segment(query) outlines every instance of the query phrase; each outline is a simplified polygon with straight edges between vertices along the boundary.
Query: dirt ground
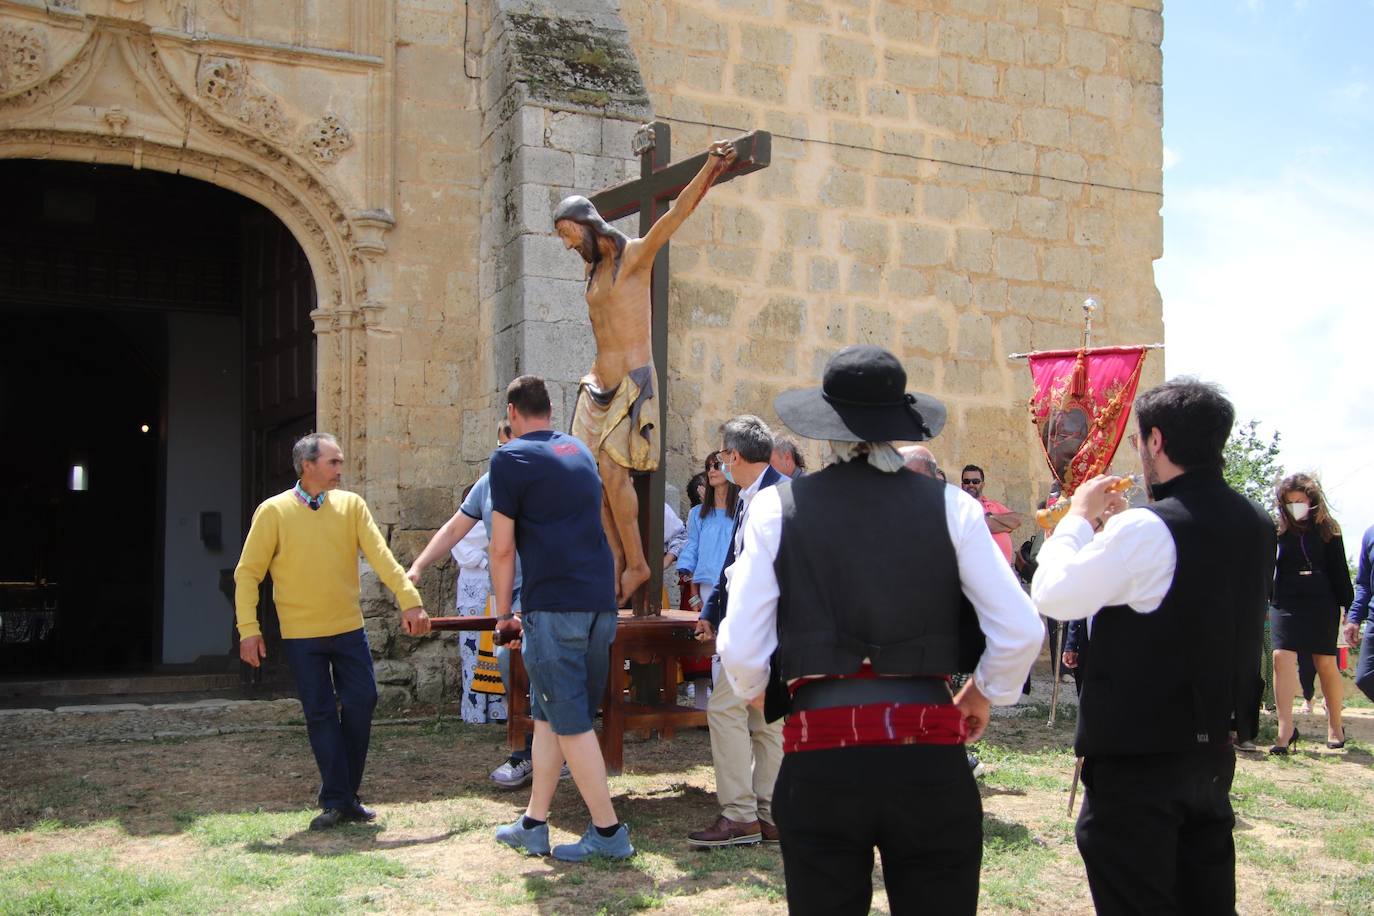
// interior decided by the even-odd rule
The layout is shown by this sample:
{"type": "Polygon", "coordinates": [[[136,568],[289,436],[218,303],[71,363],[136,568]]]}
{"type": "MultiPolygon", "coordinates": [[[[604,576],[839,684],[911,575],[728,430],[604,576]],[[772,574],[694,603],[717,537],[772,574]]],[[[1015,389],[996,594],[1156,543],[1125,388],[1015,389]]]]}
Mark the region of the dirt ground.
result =
{"type": "MultiPolygon", "coordinates": [[[[709,822],[716,812],[707,734],[695,729],[670,742],[633,741],[626,748],[626,773],[611,782],[615,800],[639,853],[629,863],[576,865],[523,857],[493,842],[491,831],[519,814],[526,796],[493,788],[485,774],[504,757],[503,728],[463,725],[443,715],[420,724],[383,725],[375,729],[364,793],[379,822],[321,834],[308,832],[316,774],[303,728],[133,742],[54,743],[18,742],[0,748],[0,913],[71,912],[230,912],[443,912],[590,913],[656,909],[697,914],[785,912],[785,894],[779,852],[769,847],[698,851],[686,846],[684,834],[709,822]]],[[[1319,716],[1299,720],[1302,733],[1317,738],[1292,759],[1242,754],[1236,782],[1239,911],[1243,913],[1374,913],[1374,835],[1367,796],[1374,743],[1374,709],[1347,709],[1349,747],[1328,752],[1319,716]]],[[[1047,727],[1041,706],[1020,717],[998,719],[978,750],[989,770],[981,785],[985,816],[982,912],[1090,913],[1091,906],[1066,807],[1072,771],[1072,720],[1047,727]]],[[[551,820],[555,843],[570,841],[585,827],[586,816],[571,783],[563,783],[551,820]]],[[[879,874],[874,911],[886,912],[879,874]]]]}

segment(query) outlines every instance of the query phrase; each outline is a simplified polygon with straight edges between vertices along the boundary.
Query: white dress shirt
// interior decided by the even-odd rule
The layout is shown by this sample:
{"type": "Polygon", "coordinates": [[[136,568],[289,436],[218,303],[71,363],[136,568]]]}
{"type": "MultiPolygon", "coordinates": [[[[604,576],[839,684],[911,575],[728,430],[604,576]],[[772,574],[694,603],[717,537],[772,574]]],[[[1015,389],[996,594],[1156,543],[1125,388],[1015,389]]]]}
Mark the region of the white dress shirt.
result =
{"type": "MultiPolygon", "coordinates": [[[[945,517],[956,555],[961,590],[974,606],[987,646],[973,674],[977,687],[993,704],[1008,705],[1016,703],[1028,672],[1042,644],[1045,629],[988,530],[981,504],[955,486],[945,487],[945,517]]],[[[777,647],[776,616],[779,587],[774,568],[782,533],[781,500],[775,487],[760,492],[751,505],[741,532],[743,543],[733,569],[727,612],[716,645],[725,672],[739,695],[752,698],[763,692],[769,675],[769,659],[777,647]]],[[[835,531],[837,549],[841,549],[845,532],[835,531]]]]}
{"type": "Polygon", "coordinates": [[[1096,537],[1089,522],[1075,515],[1065,516],[1042,546],[1037,557],[1038,568],[1031,585],[1031,597],[1040,613],[1055,620],[1072,620],[1092,617],[1103,607],[1126,604],[1141,613],[1152,613],[1161,605],[1173,581],[1176,564],[1176,547],[1166,525],[1155,512],[1137,507],[1110,518],[1096,537]]]}

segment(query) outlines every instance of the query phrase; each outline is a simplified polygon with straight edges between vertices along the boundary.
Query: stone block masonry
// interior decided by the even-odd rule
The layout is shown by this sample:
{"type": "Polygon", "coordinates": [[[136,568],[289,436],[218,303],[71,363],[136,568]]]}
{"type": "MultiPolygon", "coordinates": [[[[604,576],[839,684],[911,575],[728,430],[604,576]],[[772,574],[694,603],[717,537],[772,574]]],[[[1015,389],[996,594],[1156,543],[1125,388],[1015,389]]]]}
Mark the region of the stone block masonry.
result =
{"type": "MultiPolygon", "coordinates": [[[[760,126],[776,131],[775,168],[784,162],[791,178],[784,186],[746,180],[715,190],[704,205],[720,214],[709,235],[674,242],[670,359],[673,384],[701,392],[691,414],[674,414],[668,433],[670,479],[686,479],[717,441],[719,423],[741,408],[775,421],[768,392],[813,381],[824,356],[844,344],[874,340],[899,352],[913,381],[948,402],[952,420],[932,448],[953,472],[971,461],[988,469],[988,494],[1024,511],[1047,493],[1048,477],[1024,407],[1030,388],[1025,366],[1005,359],[1012,350],[1076,345],[1083,299],[1092,294],[1101,304],[1094,336],[1109,343],[1163,340],[1162,315],[1151,264],[1160,253],[1161,2],[878,0],[744,4],[695,0],[620,5],[654,113],[673,124],[678,151],[760,126]],[[702,85],[681,76],[698,67],[721,73],[720,81],[702,85]],[[799,321],[778,322],[780,300],[799,321]]],[[[1162,360],[1150,361],[1144,385],[1162,379],[1162,360]]]]}
{"type": "MultiPolygon", "coordinates": [[[[120,4],[118,20],[91,12],[98,4],[11,2],[0,15],[17,62],[0,88],[0,141],[7,155],[84,161],[189,174],[251,196],[285,219],[308,255],[316,286],[318,424],[345,437],[351,487],[365,495],[400,561],[407,565],[485,467],[506,382],[525,371],[549,378],[557,425],[566,428],[578,380],[593,360],[578,260],[554,239],[549,214],[563,195],[593,192],[638,171],[629,145],[636,126],[657,116],[671,123],[676,158],[751,128],[775,134],[771,168],[714,190],[674,240],[669,305],[668,481],[682,486],[718,441],[719,423],[740,410],[771,416],[774,394],[815,380],[827,356],[842,345],[870,340],[896,350],[913,384],[948,401],[952,422],[932,447],[951,472],[972,460],[989,471],[988,494],[1024,511],[1047,491],[1046,471],[1026,415],[1027,372],[1006,353],[1076,343],[1082,298],[1097,297],[1096,339],[1107,344],[1164,339],[1152,263],[1161,253],[1162,0],[365,0],[337,0],[304,17],[287,17],[279,0],[233,2],[120,4]],[[214,57],[225,85],[205,83],[199,59],[214,57]]],[[[365,621],[389,699],[454,695],[452,643],[404,637],[392,597],[364,570],[365,621]]],[[[452,608],[454,569],[440,566],[420,586],[434,613],[452,608]]],[[[1151,359],[1144,385],[1160,380],[1163,361],[1151,359]]]]}

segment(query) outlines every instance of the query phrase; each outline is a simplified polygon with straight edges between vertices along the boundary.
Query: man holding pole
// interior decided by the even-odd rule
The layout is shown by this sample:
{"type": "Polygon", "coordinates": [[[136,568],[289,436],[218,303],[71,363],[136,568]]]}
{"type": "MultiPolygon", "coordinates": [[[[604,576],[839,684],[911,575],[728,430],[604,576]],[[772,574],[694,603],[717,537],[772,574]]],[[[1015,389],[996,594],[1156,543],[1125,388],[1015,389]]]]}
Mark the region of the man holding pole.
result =
{"type": "Polygon", "coordinates": [[[1231,719],[1258,675],[1266,578],[1275,554],[1274,526],[1261,509],[1228,487],[1222,478],[1223,450],[1234,420],[1234,408],[1216,386],[1185,378],[1172,380],[1140,396],[1135,403],[1140,432],[1129,439],[1139,452],[1153,504],[1131,510],[1115,487],[1122,478],[1098,475],[1075,491],[1068,513],[1041,548],[1031,592],[1040,613],[1057,620],[1088,619],[1087,649],[1093,656],[1082,682],[1075,749],[1081,758],[1085,796],[1075,832],[1098,914],[1158,912],[1235,913],[1234,815],[1228,798],[1236,761],[1230,737],[1231,719]]]}

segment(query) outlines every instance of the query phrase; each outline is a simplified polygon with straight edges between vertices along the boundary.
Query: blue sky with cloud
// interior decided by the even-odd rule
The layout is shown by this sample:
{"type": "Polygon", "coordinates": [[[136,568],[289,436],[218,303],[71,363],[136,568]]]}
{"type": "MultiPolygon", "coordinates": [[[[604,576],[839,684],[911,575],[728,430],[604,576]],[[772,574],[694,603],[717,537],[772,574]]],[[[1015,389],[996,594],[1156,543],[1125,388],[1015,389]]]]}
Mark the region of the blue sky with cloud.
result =
{"type": "Polygon", "coordinates": [[[1265,432],[1280,431],[1285,469],[1318,471],[1353,552],[1362,531],[1374,521],[1374,197],[1374,0],[1173,0],[1165,4],[1164,76],[1165,116],[1164,256],[1155,267],[1164,304],[1167,374],[1192,374],[1222,383],[1235,401],[1240,420],[1259,419],[1265,432]]]}

